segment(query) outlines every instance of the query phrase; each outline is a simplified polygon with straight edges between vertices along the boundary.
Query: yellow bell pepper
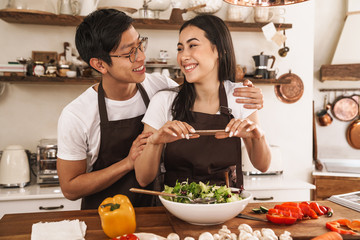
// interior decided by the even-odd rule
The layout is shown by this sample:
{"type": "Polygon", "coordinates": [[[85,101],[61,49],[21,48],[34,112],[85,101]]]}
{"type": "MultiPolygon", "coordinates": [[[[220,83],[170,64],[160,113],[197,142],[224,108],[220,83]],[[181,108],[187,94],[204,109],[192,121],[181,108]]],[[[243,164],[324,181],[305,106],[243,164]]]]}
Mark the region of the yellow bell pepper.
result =
{"type": "Polygon", "coordinates": [[[134,233],[136,229],[136,222],[135,211],[128,197],[124,195],[119,194],[110,199],[110,197],[105,199],[98,208],[98,212],[100,216],[102,228],[105,233],[108,237],[113,238],[127,234],[134,233]]]}

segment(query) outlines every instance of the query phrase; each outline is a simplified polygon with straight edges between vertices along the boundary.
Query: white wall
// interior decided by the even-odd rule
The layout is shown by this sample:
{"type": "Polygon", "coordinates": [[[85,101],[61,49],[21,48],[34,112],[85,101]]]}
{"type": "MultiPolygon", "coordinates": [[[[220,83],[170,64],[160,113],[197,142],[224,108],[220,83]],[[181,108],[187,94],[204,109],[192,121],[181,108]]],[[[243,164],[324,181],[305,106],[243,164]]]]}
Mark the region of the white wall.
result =
{"type": "MultiPolygon", "coordinates": [[[[286,31],[287,39],[286,43],[290,48],[287,58],[281,58],[277,53],[279,46],[265,40],[262,33],[232,32],[238,63],[246,66],[250,70],[254,68],[252,57],[263,51],[268,55],[275,55],[277,60],[275,66],[279,68],[281,74],[287,73],[290,69],[303,80],[305,88],[302,98],[294,104],[284,104],[275,97],[273,85],[259,85],[263,90],[265,105],[260,112],[261,124],[270,143],[281,146],[286,174],[309,182],[312,169],[312,109],[314,73],[314,1],[307,2],[286,7],[286,22],[293,24],[293,28],[286,31]]],[[[73,86],[68,85],[16,84],[8,84],[4,95],[0,96],[0,149],[4,149],[9,144],[20,144],[31,151],[35,151],[38,141],[42,138],[53,138],[57,135],[56,131],[57,119],[63,107],[88,87],[87,85],[73,86]]],[[[5,63],[20,57],[30,57],[33,50],[40,51],[53,51],[62,52],[63,42],[68,41],[74,47],[74,37],[75,27],[44,26],[38,25],[12,24],[0,20],[0,63],[5,63]]],[[[144,30],[139,28],[140,34],[150,36],[150,47],[147,53],[148,58],[157,57],[160,49],[167,49],[174,60],[178,33],[174,31],[144,30]]],[[[142,0],[135,1],[122,1],[123,5],[141,7],[142,0]]],[[[224,18],[227,4],[223,4],[223,9],[216,14],[224,18]]],[[[169,18],[170,10],[162,14],[162,18],[169,18]]],[[[333,5],[320,9],[324,11],[333,5]]],[[[190,17],[192,13],[187,13],[185,17],[190,17]]],[[[327,133],[319,131],[319,135],[327,133]]],[[[185,7],[187,2],[182,1],[185,7]]]]}
{"type": "MultiPolygon", "coordinates": [[[[314,60],[314,91],[315,111],[319,111],[323,108],[324,96],[329,93],[319,91],[319,89],[326,88],[360,88],[360,84],[359,81],[330,81],[320,82],[320,69],[322,64],[331,64],[332,59],[335,52],[338,41],[345,22],[345,15],[347,11],[347,1],[343,0],[315,0],[315,37],[314,60]]],[[[360,150],[352,148],[348,143],[346,139],[346,130],[351,122],[343,122],[333,118],[334,119],[331,125],[324,127],[317,125],[318,149],[318,158],[360,159],[360,150]]],[[[353,35],[359,39],[360,31],[354,28],[353,35]]],[[[335,92],[331,92],[329,95],[331,103],[335,98],[335,92]]],[[[343,92],[337,92],[337,97],[345,93],[343,92]]],[[[355,92],[346,92],[350,95],[355,92]]],[[[360,90],[355,93],[360,94],[360,90]]],[[[359,61],[360,61],[360,57],[358,56],[359,61]]]]}

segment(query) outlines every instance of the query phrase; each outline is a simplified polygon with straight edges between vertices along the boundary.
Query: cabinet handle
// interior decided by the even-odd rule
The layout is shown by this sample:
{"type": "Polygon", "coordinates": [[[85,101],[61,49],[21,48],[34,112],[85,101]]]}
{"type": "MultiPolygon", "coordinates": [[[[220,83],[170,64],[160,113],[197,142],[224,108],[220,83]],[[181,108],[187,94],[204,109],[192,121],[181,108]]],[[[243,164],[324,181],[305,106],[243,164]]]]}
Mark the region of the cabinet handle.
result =
{"type": "Polygon", "coordinates": [[[261,198],[254,197],[253,200],[258,201],[267,201],[275,199],[273,197],[269,197],[261,198]]]}
{"type": "Polygon", "coordinates": [[[63,209],[64,207],[64,205],[60,205],[60,206],[45,207],[40,206],[39,209],[40,210],[50,210],[63,209]]]}

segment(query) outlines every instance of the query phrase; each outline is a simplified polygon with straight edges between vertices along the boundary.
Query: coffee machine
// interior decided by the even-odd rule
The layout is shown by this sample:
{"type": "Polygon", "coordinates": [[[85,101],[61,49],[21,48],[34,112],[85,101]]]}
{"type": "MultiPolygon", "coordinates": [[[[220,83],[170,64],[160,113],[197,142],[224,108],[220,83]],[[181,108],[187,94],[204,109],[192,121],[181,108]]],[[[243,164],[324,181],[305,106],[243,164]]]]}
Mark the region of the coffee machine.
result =
{"type": "Polygon", "coordinates": [[[264,55],[262,51],[260,54],[261,55],[257,55],[253,56],[253,58],[255,62],[256,70],[254,76],[254,78],[260,78],[265,79],[269,78],[268,75],[268,60],[271,59],[272,59],[272,63],[270,69],[272,69],[274,65],[275,61],[275,56],[271,55],[264,55]]]}
{"type": "Polygon", "coordinates": [[[39,144],[37,147],[37,183],[40,184],[45,184],[58,185],[59,183],[57,172],[56,164],[57,158],[57,140],[55,139],[41,139],[39,144]]]}

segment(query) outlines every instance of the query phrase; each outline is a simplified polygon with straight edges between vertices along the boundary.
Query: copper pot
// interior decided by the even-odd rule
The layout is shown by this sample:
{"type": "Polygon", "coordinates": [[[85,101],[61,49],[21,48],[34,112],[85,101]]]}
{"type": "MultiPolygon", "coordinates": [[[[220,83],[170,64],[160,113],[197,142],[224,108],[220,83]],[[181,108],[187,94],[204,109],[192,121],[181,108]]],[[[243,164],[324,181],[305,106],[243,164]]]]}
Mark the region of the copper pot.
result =
{"type": "Polygon", "coordinates": [[[323,109],[316,113],[317,119],[320,126],[327,126],[331,124],[333,120],[328,111],[331,107],[331,105],[327,103],[327,95],[325,95],[324,100],[324,107],[323,109]]]}
{"type": "Polygon", "coordinates": [[[355,94],[356,98],[354,96],[351,98],[358,102],[358,119],[353,121],[348,127],[347,130],[346,134],[347,140],[350,145],[351,146],[356,149],[360,149],[360,111],[359,96],[355,94]]]}
{"type": "Polygon", "coordinates": [[[359,112],[358,105],[358,104],[354,97],[346,96],[340,96],[335,100],[333,104],[332,111],[333,114],[338,120],[343,121],[351,121],[355,119],[359,112]]]}

